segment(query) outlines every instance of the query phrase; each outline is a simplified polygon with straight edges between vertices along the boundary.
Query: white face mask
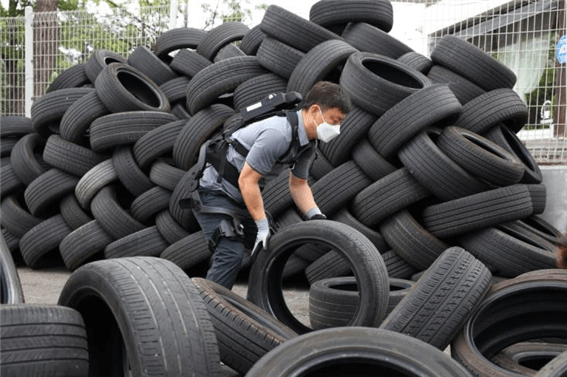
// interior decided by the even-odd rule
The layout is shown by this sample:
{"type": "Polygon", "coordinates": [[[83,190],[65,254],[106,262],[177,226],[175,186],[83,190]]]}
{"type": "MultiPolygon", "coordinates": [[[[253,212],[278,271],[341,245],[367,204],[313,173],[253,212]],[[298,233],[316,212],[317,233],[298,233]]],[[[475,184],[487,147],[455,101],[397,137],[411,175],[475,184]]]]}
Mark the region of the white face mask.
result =
{"type": "Polygon", "coordinates": [[[327,143],[339,136],[340,132],[340,125],[332,125],[327,122],[326,121],[320,109],[320,112],[324,121],[323,123],[317,126],[317,138],[323,142],[327,143]]]}

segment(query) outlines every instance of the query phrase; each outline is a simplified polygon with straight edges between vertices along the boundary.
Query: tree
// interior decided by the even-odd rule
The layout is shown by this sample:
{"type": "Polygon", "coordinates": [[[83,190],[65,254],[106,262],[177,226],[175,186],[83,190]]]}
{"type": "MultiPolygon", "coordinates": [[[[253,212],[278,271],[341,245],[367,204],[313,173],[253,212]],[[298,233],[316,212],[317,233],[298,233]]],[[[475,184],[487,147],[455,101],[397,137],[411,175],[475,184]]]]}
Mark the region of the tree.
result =
{"type": "Polygon", "coordinates": [[[34,98],[43,95],[54,67],[59,38],[59,26],[56,13],[58,0],[37,0],[33,25],[34,33],[33,53],[34,55],[34,98]]]}
{"type": "MultiPolygon", "coordinates": [[[[204,29],[207,30],[215,27],[222,23],[229,22],[236,22],[249,23],[252,19],[252,12],[253,8],[250,7],[250,0],[218,0],[215,4],[214,2],[202,4],[202,8],[205,15],[205,24],[204,29]]],[[[256,6],[255,9],[266,9],[268,5],[262,4],[256,6]]]]}

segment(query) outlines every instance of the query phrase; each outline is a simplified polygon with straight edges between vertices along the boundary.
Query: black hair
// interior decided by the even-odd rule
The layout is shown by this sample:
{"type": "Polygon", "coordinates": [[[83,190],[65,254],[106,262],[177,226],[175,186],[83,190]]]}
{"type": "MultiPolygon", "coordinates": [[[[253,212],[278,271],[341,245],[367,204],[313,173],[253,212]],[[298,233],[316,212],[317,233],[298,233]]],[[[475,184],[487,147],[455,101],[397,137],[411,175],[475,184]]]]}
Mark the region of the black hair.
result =
{"type": "Polygon", "coordinates": [[[310,89],[304,100],[302,107],[304,109],[308,109],[313,105],[317,105],[321,107],[323,111],[332,108],[337,108],[342,112],[347,114],[351,107],[351,103],[350,96],[337,84],[326,81],[319,81],[310,89]]]}

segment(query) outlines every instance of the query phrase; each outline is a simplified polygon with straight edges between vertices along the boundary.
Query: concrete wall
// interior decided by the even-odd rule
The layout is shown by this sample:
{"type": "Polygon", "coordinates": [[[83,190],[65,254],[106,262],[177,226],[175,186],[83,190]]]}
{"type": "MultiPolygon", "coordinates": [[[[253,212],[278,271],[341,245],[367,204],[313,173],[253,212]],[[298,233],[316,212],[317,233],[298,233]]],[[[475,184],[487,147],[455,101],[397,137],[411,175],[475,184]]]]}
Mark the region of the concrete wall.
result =
{"type": "Polygon", "coordinates": [[[547,190],[547,203],[545,211],[540,216],[553,225],[561,231],[565,231],[567,228],[567,166],[539,166],[543,174],[543,182],[546,186],[547,190]]]}

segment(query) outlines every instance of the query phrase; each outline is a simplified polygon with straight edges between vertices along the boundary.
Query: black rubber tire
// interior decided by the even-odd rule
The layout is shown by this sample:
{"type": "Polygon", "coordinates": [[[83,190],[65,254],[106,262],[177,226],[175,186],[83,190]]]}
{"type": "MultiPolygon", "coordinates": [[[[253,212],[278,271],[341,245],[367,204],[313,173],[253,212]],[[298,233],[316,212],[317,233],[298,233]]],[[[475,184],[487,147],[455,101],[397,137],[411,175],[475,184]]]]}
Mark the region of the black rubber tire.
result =
{"type": "Polygon", "coordinates": [[[155,223],[158,229],[167,242],[171,245],[184,238],[190,235],[190,233],[184,229],[177,223],[168,210],[164,210],[157,214],[155,219],[155,223]]]}
{"type": "Polygon", "coordinates": [[[192,116],[181,130],[178,135],[173,145],[172,151],[172,155],[177,167],[184,170],[189,170],[197,161],[199,155],[200,147],[217,131],[222,128],[225,121],[236,112],[231,107],[221,104],[214,104],[201,110],[192,116]]]}
{"type": "Polygon", "coordinates": [[[74,194],[74,193],[68,195],[61,199],[59,208],[60,212],[68,226],[73,230],[75,230],[80,227],[93,220],[92,215],[84,211],[81,207],[74,194]]]}
{"type": "Polygon", "coordinates": [[[5,304],[9,305],[20,304],[25,302],[22,285],[12,253],[18,248],[19,240],[2,228],[0,234],[0,289],[0,304],[4,305],[5,304]]]}
{"type": "MultiPolygon", "coordinates": [[[[379,28],[363,22],[357,22],[348,24],[342,35],[345,41],[362,52],[376,54],[393,59],[397,59],[408,52],[412,52],[413,49],[391,35],[379,28]]],[[[405,63],[403,65],[409,68],[405,63]]]]}
{"type": "Polygon", "coordinates": [[[440,238],[446,238],[453,237],[477,230],[497,225],[501,223],[521,219],[529,216],[534,212],[530,193],[526,185],[517,184],[487,191],[477,194],[429,206],[424,209],[421,214],[421,224],[432,234],[440,238]]]}
{"type": "Polygon", "coordinates": [[[379,252],[374,246],[363,234],[344,224],[327,220],[314,220],[288,226],[275,234],[270,240],[270,252],[259,254],[250,271],[250,280],[256,283],[248,286],[248,299],[259,306],[298,333],[304,333],[311,330],[295,318],[287,306],[284,299],[281,285],[281,277],[286,262],[297,247],[307,243],[316,243],[335,250],[348,260],[361,289],[361,304],[349,325],[375,326],[381,322],[387,308],[388,276],[385,264],[379,252]]]}
{"type": "Polygon", "coordinates": [[[94,92],[87,94],[78,100],[69,107],[63,116],[60,123],[60,136],[64,139],[70,142],[81,145],[88,145],[88,131],[92,122],[96,119],[105,115],[109,114],[109,111],[99,97],[95,90],[94,92]]]}
{"type": "Polygon", "coordinates": [[[130,209],[133,218],[144,224],[151,223],[157,213],[168,208],[171,195],[171,191],[158,186],[154,186],[134,199],[131,204],[130,209]]]}
{"type": "Polygon", "coordinates": [[[565,243],[566,239],[564,234],[552,224],[547,221],[541,217],[537,215],[532,215],[532,216],[522,219],[517,224],[522,227],[549,242],[556,245],[560,245],[565,243]]]}
{"type": "Polygon", "coordinates": [[[118,177],[112,159],[107,159],[94,167],[81,177],[75,188],[75,195],[82,208],[87,210],[90,209],[90,205],[92,200],[99,190],[109,184],[118,179],[118,177]]]}
{"type": "Polygon", "coordinates": [[[532,198],[533,212],[534,215],[541,214],[544,212],[547,204],[547,190],[545,184],[527,184],[528,189],[532,198]]]}
{"type": "Polygon", "coordinates": [[[268,73],[268,71],[259,64],[255,56],[244,56],[226,59],[208,66],[197,73],[192,79],[187,87],[186,95],[187,99],[186,106],[190,114],[193,115],[214,103],[221,95],[231,93],[241,84],[251,78],[268,73]]]}
{"type": "Polygon", "coordinates": [[[132,257],[157,257],[168,247],[168,243],[161,235],[155,226],[150,226],[109,243],[104,249],[104,259],[132,257]]]}
{"type": "Polygon", "coordinates": [[[567,346],[564,344],[559,344],[539,342],[520,342],[507,347],[492,358],[491,362],[509,371],[528,376],[535,376],[541,368],[562,353],[567,351],[567,346]]]}
{"type": "Polygon", "coordinates": [[[486,93],[486,91],[468,80],[462,76],[440,65],[434,64],[426,75],[433,83],[447,84],[461,104],[464,105],[477,97],[486,93]]]}
{"type": "Polygon", "coordinates": [[[149,371],[164,376],[179,376],[188,374],[203,377],[218,375],[220,367],[217,343],[210,317],[197,289],[186,274],[171,262],[162,259],[149,257],[132,257],[93,262],[72,274],[64,286],[59,299],[59,304],[74,308],[80,312],[84,319],[89,341],[90,375],[114,375],[124,373],[124,368],[129,366],[132,374],[140,377],[149,371]],[[111,346],[102,346],[110,341],[111,346]]]}
{"type": "Polygon", "coordinates": [[[54,168],[47,171],[32,182],[26,188],[24,192],[24,198],[27,206],[33,215],[41,217],[49,217],[55,207],[58,209],[58,201],[68,194],[73,192],[79,181],[79,178],[63,171],[54,168]]]}
{"type": "Polygon", "coordinates": [[[450,245],[434,236],[422,227],[409,211],[404,209],[388,217],[380,223],[379,229],[387,244],[400,256],[413,267],[420,271],[427,270],[435,261],[450,245]]]}
{"type": "Polygon", "coordinates": [[[533,376],[538,377],[564,377],[567,373],[567,351],[557,356],[550,361],[537,372],[538,373],[533,376]]]}
{"type": "Polygon", "coordinates": [[[155,186],[150,180],[146,173],[138,166],[134,157],[131,146],[123,146],[115,149],[112,158],[115,169],[119,180],[122,184],[134,197],[138,197],[155,186]]]}
{"type": "Polygon", "coordinates": [[[458,247],[452,247],[443,252],[436,261],[432,264],[380,326],[381,329],[399,332],[416,338],[443,350],[448,346],[470,316],[479,305],[491,286],[491,273],[482,263],[465,250],[458,247]]]}
{"type": "Polygon", "coordinates": [[[341,125],[341,132],[339,136],[333,140],[327,143],[319,143],[319,149],[333,166],[338,166],[348,161],[351,157],[351,152],[354,157],[355,150],[357,149],[356,145],[367,135],[368,131],[377,119],[377,117],[353,104],[341,125]]]}
{"type": "Polygon", "coordinates": [[[95,83],[98,76],[103,71],[105,67],[112,63],[118,63],[127,64],[127,59],[120,54],[107,50],[96,50],[92,52],[90,57],[85,64],[85,72],[91,83],[95,83]]]}
{"type": "Polygon", "coordinates": [[[350,55],[340,77],[340,85],[350,96],[353,103],[371,113],[380,116],[403,99],[423,88],[430,85],[429,79],[418,71],[409,68],[393,59],[372,53],[359,52],[350,55]]]}
{"type": "Polygon", "coordinates": [[[515,184],[519,182],[524,174],[525,169],[524,165],[516,155],[499,146],[493,142],[469,130],[454,126],[450,126],[444,128],[437,140],[437,146],[450,158],[466,170],[475,176],[485,181],[498,186],[506,186],[515,184]]]}
{"type": "Polygon", "coordinates": [[[316,24],[305,19],[277,5],[270,5],[265,12],[260,27],[265,34],[305,53],[321,43],[333,39],[341,39],[341,37],[316,24]]]}
{"type": "Polygon", "coordinates": [[[81,177],[94,167],[109,157],[95,152],[90,149],[66,140],[57,135],[51,135],[47,140],[43,153],[43,157],[45,161],[55,168],[59,169],[75,176],[81,177]]]}
{"type": "Polygon", "coordinates": [[[377,225],[388,216],[416,202],[429,196],[429,191],[422,186],[409,172],[407,168],[402,168],[373,183],[356,195],[350,203],[350,211],[358,220],[367,226],[372,227],[377,225]]]}
{"type": "Polygon", "coordinates": [[[178,77],[176,73],[164,62],[149,49],[145,46],[138,46],[132,51],[127,60],[128,65],[137,69],[149,77],[153,82],[159,86],[163,85],[165,83],[178,77]]]}
{"type": "Polygon", "coordinates": [[[309,283],[312,285],[321,280],[347,276],[352,276],[352,269],[347,260],[336,251],[332,250],[326,253],[316,260],[308,265],[305,269],[305,276],[309,283]]]}
{"type": "Polygon", "coordinates": [[[170,64],[170,66],[173,70],[179,74],[185,75],[190,78],[194,77],[200,71],[213,63],[213,62],[192,50],[183,49],[177,53],[170,64]]]}
{"type": "Polygon", "coordinates": [[[186,27],[181,27],[166,31],[160,34],[156,40],[153,50],[158,57],[163,60],[167,57],[169,53],[177,50],[181,50],[177,54],[186,49],[196,49],[206,35],[206,31],[194,28],[186,27]]]}
{"type": "Polygon", "coordinates": [[[240,373],[245,374],[260,358],[279,345],[298,336],[295,332],[255,305],[233,292],[213,282],[200,278],[192,278],[193,284],[200,290],[202,298],[207,306],[212,319],[218,341],[221,361],[240,373]]]}
{"type": "Polygon", "coordinates": [[[175,220],[185,229],[190,232],[196,231],[199,228],[198,223],[194,216],[192,209],[188,208],[180,208],[179,200],[189,198],[191,193],[187,190],[188,180],[192,179],[189,171],[183,173],[183,175],[173,190],[170,200],[169,207],[169,211],[175,220]]]}
{"type": "Polygon", "coordinates": [[[537,184],[542,182],[543,178],[542,173],[537,163],[531,153],[517,135],[508,128],[502,124],[498,124],[497,126],[493,127],[482,135],[517,156],[523,163],[525,168],[524,174],[519,182],[530,184],[537,184]]]}
{"type": "Polygon", "coordinates": [[[184,104],[185,100],[185,95],[187,86],[190,80],[187,76],[181,76],[170,80],[160,85],[160,88],[172,106],[175,104],[184,104]]]}
{"type": "Polygon", "coordinates": [[[5,377],[35,376],[40,377],[74,377],[87,376],[89,371],[89,363],[87,345],[87,333],[84,322],[80,313],[71,308],[53,305],[28,304],[0,305],[0,335],[2,339],[0,346],[0,351],[2,355],[2,362],[0,366],[0,373],[5,377]]]}
{"type": "Polygon", "coordinates": [[[163,188],[173,191],[183,176],[187,172],[173,165],[175,164],[171,160],[171,164],[162,159],[158,159],[152,164],[149,175],[151,182],[163,188]]]}
{"type": "Polygon", "coordinates": [[[191,117],[190,115],[185,108],[185,103],[177,103],[172,107],[171,114],[175,115],[178,119],[182,120],[183,119],[187,120],[191,117]]]}
{"type": "Polygon", "coordinates": [[[141,169],[145,169],[159,157],[170,157],[173,149],[173,146],[182,128],[187,124],[188,120],[186,118],[168,123],[158,127],[153,130],[146,133],[136,141],[133,147],[133,153],[137,163],[141,169]]]}
{"type": "Polygon", "coordinates": [[[311,6],[309,14],[309,20],[324,27],[330,27],[338,25],[345,25],[351,22],[364,22],[377,27],[385,32],[389,32],[392,28],[393,24],[393,8],[390,0],[358,0],[346,2],[339,0],[326,0],[317,2],[311,6]]]}
{"type": "Polygon", "coordinates": [[[464,367],[436,348],[406,335],[380,329],[343,327],[339,328],[321,330],[300,336],[287,342],[273,350],[258,361],[248,373],[246,377],[259,377],[263,376],[278,377],[297,375],[301,372],[305,375],[344,376],[360,377],[372,375],[412,375],[446,377],[467,377],[472,376],[464,367]]]}
{"type": "Polygon", "coordinates": [[[340,222],[350,226],[356,229],[366,236],[374,245],[381,253],[383,253],[390,249],[383,236],[377,231],[373,229],[366,226],[356,219],[348,210],[347,206],[345,206],[337,211],[331,218],[332,220],[340,222]]]}
{"type": "Polygon", "coordinates": [[[84,96],[95,91],[91,88],[71,88],[67,89],[61,89],[44,95],[35,100],[31,108],[31,116],[32,122],[35,132],[46,138],[51,134],[54,133],[59,126],[59,123],[67,110],[78,100],[84,96]]]}
{"type": "Polygon", "coordinates": [[[367,136],[370,142],[382,157],[389,159],[394,158],[400,148],[417,134],[426,128],[432,126],[442,127],[454,123],[462,111],[462,107],[450,89],[445,85],[432,85],[422,89],[400,101],[383,114],[370,128],[367,136]]]}
{"type": "Polygon", "coordinates": [[[458,242],[461,245],[483,262],[492,270],[495,275],[511,278],[518,276],[524,273],[540,269],[553,269],[556,265],[556,257],[555,250],[550,250],[548,243],[533,236],[527,231],[524,232],[504,227],[491,227],[466,234],[459,237],[458,242]]]}
{"type": "MultiPolygon", "coordinates": [[[[430,71],[433,66],[433,62],[429,58],[422,54],[414,51],[409,51],[402,55],[396,59],[401,63],[405,64],[409,67],[418,71],[426,75],[428,75],[430,71]]],[[[430,81],[434,82],[433,80],[430,81]]]]}
{"type": "Polygon", "coordinates": [[[14,169],[10,163],[0,166],[0,198],[4,198],[8,195],[15,194],[25,189],[25,185],[20,180],[16,174],[14,169]]]}
{"type": "Polygon", "coordinates": [[[202,231],[198,231],[184,236],[176,241],[171,243],[168,247],[161,252],[160,258],[166,259],[174,263],[185,271],[187,271],[201,263],[208,260],[213,255],[209,247],[208,242],[204,236],[202,231]]]}
{"type": "Polygon", "coordinates": [[[19,248],[26,265],[33,269],[57,266],[63,264],[58,248],[60,243],[72,230],[67,224],[61,215],[59,214],[44,221],[28,231],[20,240],[19,248]],[[56,251],[55,259],[50,252],[56,251]]]}
{"type": "Polygon", "coordinates": [[[11,152],[11,151],[18,140],[17,138],[1,138],[0,141],[0,157],[3,157],[10,156],[11,152]]]}
{"type": "Polygon", "coordinates": [[[234,110],[239,111],[264,99],[272,94],[283,93],[287,93],[287,80],[277,74],[272,73],[255,77],[239,85],[234,91],[234,110]]]}
{"type": "Polygon", "coordinates": [[[327,217],[331,216],[347,204],[365,188],[372,184],[372,180],[358,167],[354,161],[351,160],[346,162],[315,182],[311,187],[315,201],[321,210],[327,217]]]}
{"type": "Polygon", "coordinates": [[[43,221],[43,219],[35,216],[30,213],[25,206],[25,202],[22,197],[22,204],[16,195],[9,195],[2,199],[1,207],[0,208],[2,216],[0,218],[1,226],[18,239],[20,239],[31,229],[43,221]]]}
{"type": "Polygon", "coordinates": [[[358,51],[358,50],[342,40],[330,40],[321,43],[311,49],[301,60],[295,68],[289,79],[287,87],[287,92],[294,91],[298,92],[305,98],[310,90],[317,81],[338,81],[338,78],[332,77],[343,67],[349,56],[358,51]]]}
{"type": "Polygon", "coordinates": [[[213,62],[217,63],[216,62],[230,58],[236,57],[247,56],[244,52],[240,50],[240,48],[233,44],[230,43],[221,48],[215,56],[213,62]]]}
{"type": "Polygon", "coordinates": [[[442,131],[443,130],[431,127],[424,130],[409,141],[398,151],[398,157],[416,179],[434,195],[438,198],[446,201],[468,196],[483,192],[489,190],[491,186],[472,175],[456,163],[440,150],[436,143],[442,131]]]}
{"type": "Polygon", "coordinates": [[[27,186],[35,179],[46,172],[43,155],[46,142],[45,138],[36,133],[31,133],[21,137],[13,147],[10,154],[10,162],[15,174],[22,183],[27,186]]]}
{"type": "Polygon", "coordinates": [[[256,55],[259,48],[262,42],[266,36],[262,31],[259,24],[250,29],[250,31],[244,35],[238,47],[247,55],[256,55]]]}
{"type": "Polygon", "coordinates": [[[49,93],[57,90],[69,88],[80,87],[86,85],[91,84],[91,82],[86,74],[85,68],[86,64],[81,63],[64,70],[53,80],[47,89],[45,93],[49,93]]]}
{"type": "Polygon", "coordinates": [[[528,109],[526,105],[516,92],[510,89],[498,89],[486,93],[475,98],[464,105],[462,114],[454,125],[459,127],[468,129],[475,133],[482,134],[498,124],[502,123],[516,133],[521,130],[528,120],[528,109]]]}
{"type": "Polygon", "coordinates": [[[434,63],[441,65],[461,75],[487,91],[503,88],[512,88],[516,81],[516,76],[513,71],[487,53],[465,40],[451,35],[447,35],[440,39],[437,43],[431,54],[431,58],[434,63]]]}
{"type": "Polygon", "coordinates": [[[171,108],[168,100],[157,84],[152,81],[149,77],[135,68],[125,64],[119,63],[111,63],[100,73],[95,83],[95,89],[100,99],[109,110],[110,112],[115,113],[131,111],[146,111],[169,112],[171,108]]]}
{"type": "Polygon", "coordinates": [[[266,36],[263,40],[256,55],[260,65],[286,79],[289,79],[296,67],[306,54],[298,50],[281,42],[276,39],[266,36]]]}
{"type": "Polygon", "coordinates": [[[393,165],[387,161],[375,150],[366,137],[363,137],[352,150],[352,158],[356,163],[373,181],[377,181],[382,178],[396,171],[398,169],[393,165]]]}
{"type": "Polygon", "coordinates": [[[488,375],[496,377],[510,377],[519,375],[497,366],[490,361],[499,351],[515,343],[536,339],[550,337],[566,339],[567,333],[564,318],[566,305],[565,301],[567,285],[567,275],[564,270],[550,269],[530,272],[494,285],[491,290],[451,344],[451,355],[475,375],[488,375]]]}
{"type": "Polygon", "coordinates": [[[22,115],[16,116],[10,116],[2,116],[2,126],[0,129],[0,137],[5,138],[14,137],[19,138],[23,136],[34,132],[33,124],[30,118],[22,115]]]}
{"type": "Polygon", "coordinates": [[[145,228],[143,224],[133,218],[129,212],[122,208],[118,200],[117,190],[115,186],[111,185],[107,185],[98,192],[93,199],[90,206],[94,217],[103,229],[116,240],[120,239],[128,235],[139,231],[145,228]]]}
{"type": "Polygon", "coordinates": [[[197,47],[196,52],[208,59],[213,60],[219,51],[228,44],[234,42],[241,40],[250,30],[250,28],[241,22],[225,22],[220,25],[207,32],[207,33],[197,47]]]}
{"type": "Polygon", "coordinates": [[[90,135],[90,146],[93,151],[103,153],[119,146],[133,144],[147,133],[162,125],[178,120],[174,115],[165,112],[149,111],[130,111],[111,114],[98,118],[91,124],[90,135]]]}
{"type": "Polygon", "coordinates": [[[74,271],[81,266],[90,262],[104,258],[102,252],[105,246],[115,240],[100,225],[97,220],[93,220],[76,229],[61,241],[59,248],[66,267],[70,271],[74,271]]]}

